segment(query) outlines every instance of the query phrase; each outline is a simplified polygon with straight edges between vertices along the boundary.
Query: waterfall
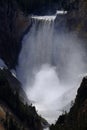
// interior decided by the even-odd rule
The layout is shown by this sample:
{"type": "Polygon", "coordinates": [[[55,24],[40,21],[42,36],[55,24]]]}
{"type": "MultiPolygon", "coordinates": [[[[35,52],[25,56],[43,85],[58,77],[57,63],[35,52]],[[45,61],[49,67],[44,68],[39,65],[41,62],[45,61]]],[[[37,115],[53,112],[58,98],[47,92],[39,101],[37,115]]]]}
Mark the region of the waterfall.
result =
{"type": "Polygon", "coordinates": [[[84,73],[85,71],[85,64],[83,60],[84,58],[85,53],[81,43],[77,36],[72,33],[64,33],[64,32],[57,29],[55,29],[55,16],[51,17],[50,16],[42,17],[32,16],[32,26],[28,33],[24,36],[22,43],[22,48],[21,52],[19,56],[19,64],[17,67],[17,75],[19,79],[22,83],[25,90],[29,98],[37,108],[39,114],[40,114],[47,119],[50,123],[55,121],[60,113],[62,112],[65,106],[69,104],[71,100],[75,98],[77,88],[78,88],[80,83],[81,77],[80,75],[84,73]]]}

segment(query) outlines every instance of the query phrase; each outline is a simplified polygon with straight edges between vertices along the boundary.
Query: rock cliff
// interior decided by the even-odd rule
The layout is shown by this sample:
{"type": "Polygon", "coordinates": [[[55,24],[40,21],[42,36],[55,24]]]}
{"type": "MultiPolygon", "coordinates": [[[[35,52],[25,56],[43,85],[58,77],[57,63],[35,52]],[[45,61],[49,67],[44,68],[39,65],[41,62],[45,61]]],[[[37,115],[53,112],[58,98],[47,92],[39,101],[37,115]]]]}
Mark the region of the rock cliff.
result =
{"type": "Polygon", "coordinates": [[[43,122],[41,118],[37,113],[36,109],[32,104],[28,104],[26,95],[22,88],[21,89],[21,84],[11,73],[8,69],[4,68],[5,69],[0,69],[0,130],[42,130],[42,122],[43,122]]]}
{"type": "Polygon", "coordinates": [[[15,1],[5,0],[1,0],[0,3],[0,58],[2,58],[5,62],[8,67],[11,68],[15,67],[16,63],[17,65],[18,55],[19,54],[21,47],[21,39],[23,35],[23,34],[26,30],[28,27],[30,23],[28,17],[25,16],[22,11],[21,12],[16,2],[15,1]]]}
{"type": "Polygon", "coordinates": [[[74,1],[71,1],[70,6],[72,2],[73,4],[74,2],[74,6],[75,4],[77,8],[70,8],[69,12],[68,10],[67,21],[67,26],[68,26],[70,31],[75,31],[78,35],[80,37],[83,39],[87,39],[87,23],[86,25],[87,21],[87,0],[78,0],[80,1],[76,0],[72,0],[74,1]]]}
{"type": "Polygon", "coordinates": [[[83,78],[80,88],[78,90],[77,95],[75,101],[75,102],[72,106],[69,113],[64,112],[66,113],[62,115],[58,118],[58,119],[55,125],[51,125],[50,130],[87,130],[87,77],[86,77],[84,78],[83,78]]]}

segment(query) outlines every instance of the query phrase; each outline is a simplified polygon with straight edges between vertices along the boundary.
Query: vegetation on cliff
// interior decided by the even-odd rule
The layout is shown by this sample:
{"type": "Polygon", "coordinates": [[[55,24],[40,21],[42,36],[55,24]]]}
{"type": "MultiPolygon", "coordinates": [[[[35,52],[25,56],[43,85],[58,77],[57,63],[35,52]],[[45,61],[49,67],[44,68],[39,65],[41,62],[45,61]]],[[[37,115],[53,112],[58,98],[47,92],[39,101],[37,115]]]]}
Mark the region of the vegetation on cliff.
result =
{"type": "Polygon", "coordinates": [[[77,95],[75,101],[75,102],[70,110],[70,112],[68,113],[66,113],[60,116],[56,122],[56,123],[55,125],[51,125],[50,130],[87,130],[87,77],[85,77],[82,82],[80,88],[78,90],[77,95]]]}
{"type": "Polygon", "coordinates": [[[41,117],[39,116],[38,115],[34,106],[30,105],[27,105],[29,104],[23,102],[20,97],[19,92],[19,91],[15,89],[13,91],[12,85],[11,87],[8,81],[3,73],[3,70],[0,70],[0,101],[4,102],[10,109],[15,116],[19,119],[22,125],[19,128],[20,124],[19,126],[20,122],[19,124],[16,119],[15,121],[14,118],[11,116],[9,116],[9,113],[6,113],[6,118],[3,122],[4,126],[6,129],[7,130],[21,130],[21,128],[22,126],[23,128],[27,128],[26,127],[30,129],[31,130],[41,130],[42,126],[41,125],[41,117]]]}

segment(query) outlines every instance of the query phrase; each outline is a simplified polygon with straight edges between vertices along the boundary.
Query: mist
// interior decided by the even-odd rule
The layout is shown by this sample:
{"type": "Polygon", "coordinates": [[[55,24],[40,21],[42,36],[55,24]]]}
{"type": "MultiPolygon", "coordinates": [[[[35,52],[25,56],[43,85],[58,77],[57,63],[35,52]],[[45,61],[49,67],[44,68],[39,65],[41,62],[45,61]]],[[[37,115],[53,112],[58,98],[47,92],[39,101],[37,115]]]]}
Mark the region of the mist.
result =
{"type": "Polygon", "coordinates": [[[30,30],[24,37],[22,43],[22,49],[19,58],[19,64],[17,67],[17,76],[22,83],[28,97],[36,107],[37,111],[51,123],[55,122],[55,121],[58,117],[59,113],[60,114],[66,109],[68,110],[70,102],[75,99],[76,93],[76,92],[80,84],[82,79],[82,74],[83,76],[85,72],[86,74],[85,52],[85,50],[82,42],[78,38],[76,34],[65,32],[67,33],[61,32],[61,34],[60,35],[60,30],[55,31],[54,24],[54,20],[46,19],[41,19],[33,18],[34,20],[33,24],[30,30]]]}
{"type": "Polygon", "coordinates": [[[1,58],[0,60],[0,68],[5,68],[3,67],[7,68],[7,67],[3,60],[1,58]]]}

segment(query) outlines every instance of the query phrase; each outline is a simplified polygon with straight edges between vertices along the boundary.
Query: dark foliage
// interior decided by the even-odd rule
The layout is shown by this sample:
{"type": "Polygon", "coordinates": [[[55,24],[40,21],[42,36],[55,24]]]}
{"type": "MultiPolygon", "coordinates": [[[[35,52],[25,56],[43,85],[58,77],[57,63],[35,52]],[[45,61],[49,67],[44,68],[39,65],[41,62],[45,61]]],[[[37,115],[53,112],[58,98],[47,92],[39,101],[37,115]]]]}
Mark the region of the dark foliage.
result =
{"type": "Polygon", "coordinates": [[[75,102],[71,108],[69,113],[61,116],[59,117],[55,125],[51,125],[50,130],[87,130],[87,77],[85,77],[82,81],[80,88],[78,90],[75,102]]]}
{"type": "MultiPolygon", "coordinates": [[[[26,104],[28,103],[24,104],[21,100],[19,94],[19,92],[15,90],[14,92],[13,90],[10,86],[8,80],[4,77],[3,72],[3,70],[1,70],[0,73],[0,100],[1,100],[6,103],[13,112],[20,120],[22,122],[32,130],[32,129],[37,130],[38,128],[41,124],[40,118],[37,113],[35,107],[31,105],[26,104]]],[[[12,128],[13,128],[17,127],[12,125],[14,125],[12,118],[10,121],[11,127],[10,125],[11,129],[10,127],[9,130],[13,130],[12,128]]],[[[13,129],[15,130],[17,129],[13,129]]]]}

